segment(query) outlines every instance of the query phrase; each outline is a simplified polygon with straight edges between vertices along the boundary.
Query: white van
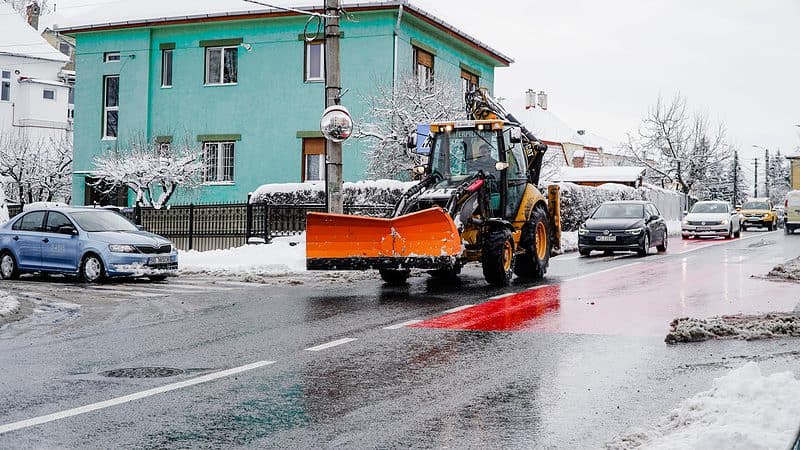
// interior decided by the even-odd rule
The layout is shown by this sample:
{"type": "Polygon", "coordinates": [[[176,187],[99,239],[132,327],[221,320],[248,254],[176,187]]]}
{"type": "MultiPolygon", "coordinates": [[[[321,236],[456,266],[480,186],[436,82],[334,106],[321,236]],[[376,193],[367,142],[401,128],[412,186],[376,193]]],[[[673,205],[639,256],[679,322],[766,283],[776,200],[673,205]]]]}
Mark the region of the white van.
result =
{"type": "Polygon", "coordinates": [[[793,190],[788,193],[784,204],[785,210],[785,220],[784,229],[786,234],[792,234],[795,230],[800,229],[800,190],[793,190]]]}

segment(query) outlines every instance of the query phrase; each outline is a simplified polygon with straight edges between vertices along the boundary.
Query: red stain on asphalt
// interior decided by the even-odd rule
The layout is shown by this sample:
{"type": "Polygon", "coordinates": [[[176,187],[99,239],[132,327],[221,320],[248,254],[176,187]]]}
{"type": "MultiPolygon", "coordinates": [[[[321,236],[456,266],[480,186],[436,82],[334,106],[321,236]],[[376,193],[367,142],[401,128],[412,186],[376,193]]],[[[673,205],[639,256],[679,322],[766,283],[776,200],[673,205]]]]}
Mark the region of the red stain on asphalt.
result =
{"type": "Polygon", "coordinates": [[[560,298],[560,285],[548,285],[498,299],[488,301],[479,305],[430,320],[411,325],[411,327],[438,328],[446,328],[466,330],[504,331],[517,331],[526,329],[532,323],[541,318],[558,310],[560,298]]]}
{"type": "Polygon", "coordinates": [[[744,265],[741,260],[731,259],[721,263],[703,262],[691,263],[684,259],[630,265],[611,271],[525,291],[416,324],[414,327],[491,331],[521,331],[553,333],[659,336],[665,335],[672,320],[679,317],[708,317],[732,314],[752,314],[781,311],[792,311],[800,299],[796,291],[787,285],[752,277],[753,273],[766,273],[770,268],[744,265]]]}

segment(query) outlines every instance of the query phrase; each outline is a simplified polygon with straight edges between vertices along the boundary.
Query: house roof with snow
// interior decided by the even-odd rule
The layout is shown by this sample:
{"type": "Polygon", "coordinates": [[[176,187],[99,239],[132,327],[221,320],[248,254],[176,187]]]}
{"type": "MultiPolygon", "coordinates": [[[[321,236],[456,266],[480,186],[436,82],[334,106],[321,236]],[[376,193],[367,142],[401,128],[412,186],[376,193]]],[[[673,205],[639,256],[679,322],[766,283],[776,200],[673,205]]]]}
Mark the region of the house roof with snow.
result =
{"type": "Polygon", "coordinates": [[[577,183],[634,183],[640,180],[644,175],[646,170],[644,167],[622,166],[604,166],[600,167],[588,167],[584,168],[566,167],[562,167],[559,171],[553,178],[554,181],[570,182],[577,183]]]}
{"type": "MultiPolygon", "coordinates": [[[[66,19],[56,26],[57,31],[70,34],[91,31],[181,24],[199,22],[235,20],[296,15],[311,11],[323,13],[323,0],[265,0],[271,7],[246,2],[242,0],[194,0],[190,1],[138,0],[119,0],[66,19]]],[[[349,0],[342,0],[341,4],[348,12],[403,8],[404,12],[409,13],[507,66],[512,63],[513,59],[503,54],[457,28],[404,0],[364,2],[349,0]]]]}
{"type": "Polygon", "coordinates": [[[525,108],[525,98],[512,98],[501,102],[505,109],[512,114],[530,130],[538,139],[551,143],[567,143],[578,144],[588,148],[601,149],[612,152],[617,145],[611,141],[593,133],[587,132],[580,133],[553,112],[539,108],[525,108]]]}
{"type": "Polygon", "coordinates": [[[0,55],[5,55],[67,63],[69,58],[54,48],[33,28],[28,24],[24,18],[15,11],[9,3],[0,1],[0,55]]]}

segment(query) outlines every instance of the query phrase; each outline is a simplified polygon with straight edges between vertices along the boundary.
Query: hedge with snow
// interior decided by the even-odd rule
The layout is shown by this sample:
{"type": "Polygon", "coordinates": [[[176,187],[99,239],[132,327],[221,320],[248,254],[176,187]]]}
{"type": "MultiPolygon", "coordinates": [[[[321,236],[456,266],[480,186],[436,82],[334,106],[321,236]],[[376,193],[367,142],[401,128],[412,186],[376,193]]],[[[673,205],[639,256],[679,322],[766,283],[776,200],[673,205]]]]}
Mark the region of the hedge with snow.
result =
{"type": "MultiPolygon", "coordinates": [[[[681,193],[648,185],[638,188],[617,184],[604,184],[597,187],[585,186],[565,182],[557,183],[561,188],[561,214],[563,231],[575,231],[594,209],[605,201],[618,200],[649,200],[654,202],[666,220],[679,220],[683,209],[681,193]]],[[[394,205],[405,191],[417,183],[391,180],[376,180],[344,183],[344,204],[349,205],[370,206],[394,205]]],[[[291,183],[262,185],[250,197],[251,203],[260,203],[288,205],[299,204],[321,204],[325,202],[324,183],[291,183]]]]}

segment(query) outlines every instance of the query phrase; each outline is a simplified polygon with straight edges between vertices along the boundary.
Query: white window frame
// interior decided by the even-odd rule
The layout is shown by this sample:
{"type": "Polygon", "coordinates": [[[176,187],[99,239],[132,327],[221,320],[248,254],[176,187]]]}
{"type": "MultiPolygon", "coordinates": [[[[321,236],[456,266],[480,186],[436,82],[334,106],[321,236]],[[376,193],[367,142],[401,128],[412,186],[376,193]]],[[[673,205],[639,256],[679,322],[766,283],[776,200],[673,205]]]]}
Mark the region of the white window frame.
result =
{"type": "Polygon", "coordinates": [[[204,82],[205,86],[225,86],[238,84],[239,71],[238,68],[238,51],[239,45],[233,46],[221,46],[205,47],[204,82]],[[225,58],[226,50],[228,50],[231,49],[235,51],[237,55],[236,60],[236,74],[235,81],[229,82],[224,82],[225,58]],[[214,51],[220,51],[220,62],[219,73],[218,73],[215,81],[210,80],[209,75],[209,54],[214,51]]]}
{"type": "Polygon", "coordinates": [[[174,53],[173,49],[162,49],[161,68],[161,87],[168,88],[173,86],[173,77],[174,57],[174,53]],[[167,84],[167,69],[169,69],[169,81],[167,84]],[[167,67],[166,60],[168,54],[169,56],[169,64],[167,67]]]}
{"type": "Polygon", "coordinates": [[[202,155],[206,169],[203,176],[204,184],[233,184],[235,179],[235,141],[208,141],[203,143],[203,151],[202,155]],[[212,147],[215,154],[214,168],[215,172],[212,178],[208,170],[209,166],[206,160],[208,152],[212,147]],[[225,150],[226,145],[230,145],[230,165],[226,165],[225,150]],[[230,167],[230,175],[229,180],[226,176],[226,168],[230,167]]]}
{"type": "Polygon", "coordinates": [[[7,102],[11,102],[11,83],[12,71],[8,70],[0,69],[0,101],[7,102]],[[8,98],[2,98],[2,89],[4,86],[7,88],[8,98]]]}
{"type": "Polygon", "coordinates": [[[56,99],[56,91],[53,89],[44,89],[42,90],[43,94],[43,100],[55,101],[56,99]],[[52,93],[52,98],[48,98],[46,95],[47,91],[48,92],[52,93]]]}
{"type": "Polygon", "coordinates": [[[108,112],[117,112],[117,126],[116,133],[119,134],[119,104],[120,92],[119,75],[108,75],[103,77],[103,120],[102,139],[107,140],[116,140],[118,136],[111,136],[107,135],[108,127],[108,112]],[[108,79],[117,78],[117,104],[113,106],[107,105],[107,95],[108,79]]]}
{"type": "Polygon", "coordinates": [[[415,77],[420,88],[424,89],[428,89],[433,86],[435,78],[435,61],[436,57],[435,54],[419,47],[413,46],[413,60],[414,64],[413,68],[415,77]],[[429,67],[419,62],[420,58],[419,53],[423,53],[431,57],[431,66],[429,67]]]}
{"type": "Polygon", "coordinates": [[[104,62],[107,63],[111,63],[120,62],[121,60],[121,56],[119,51],[114,51],[116,52],[105,52],[104,55],[104,62]]]}
{"type": "Polygon", "coordinates": [[[311,42],[306,42],[305,47],[305,82],[325,82],[325,46],[324,41],[313,41],[311,42]],[[310,50],[312,46],[320,46],[319,61],[320,75],[314,76],[311,72],[312,55],[310,50]]]}

